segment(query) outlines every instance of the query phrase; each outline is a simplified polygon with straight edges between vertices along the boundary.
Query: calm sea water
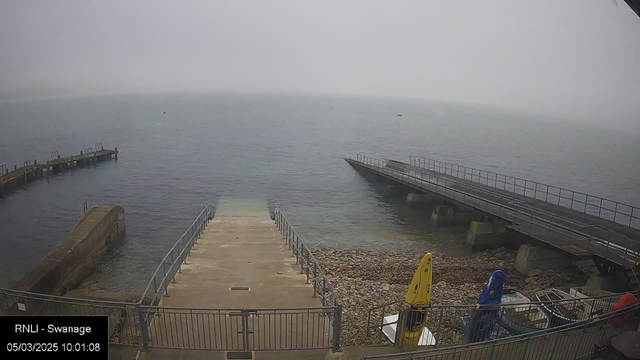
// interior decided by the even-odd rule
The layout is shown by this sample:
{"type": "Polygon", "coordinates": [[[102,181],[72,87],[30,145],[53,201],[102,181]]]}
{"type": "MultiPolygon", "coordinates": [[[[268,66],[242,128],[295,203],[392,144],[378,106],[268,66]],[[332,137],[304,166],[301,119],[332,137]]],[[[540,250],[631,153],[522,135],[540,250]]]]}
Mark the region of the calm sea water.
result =
{"type": "Polygon", "coordinates": [[[12,167],[26,160],[46,161],[54,149],[64,156],[75,154],[99,141],[108,149],[119,147],[119,160],[47,177],[0,200],[0,286],[10,286],[66,235],[82,212],[83,204],[114,203],[126,208],[127,235],[123,245],[111,252],[93,276],[103,287],[137,291],[145,285],[160,259],[207,203],[221,196],[229,203],[263,204],[266,197],[276,200],[309,243],[337,247],[385,249],[413,249],[464,254],[461,243],[467,227],[434,227],[428,220],[431,209],[407,209],[403,200],[386,194],[380,185],[362,177],[342,159],[360,153],[406,161],[410,153],[523,177],[639,205],[640,139],[637,135],[554,122],[526,115],[435,102],[354,98],[203,94],[167,94],[163,95],[115,96],[26,102],[0,105],[0,163],[12,167]]]}

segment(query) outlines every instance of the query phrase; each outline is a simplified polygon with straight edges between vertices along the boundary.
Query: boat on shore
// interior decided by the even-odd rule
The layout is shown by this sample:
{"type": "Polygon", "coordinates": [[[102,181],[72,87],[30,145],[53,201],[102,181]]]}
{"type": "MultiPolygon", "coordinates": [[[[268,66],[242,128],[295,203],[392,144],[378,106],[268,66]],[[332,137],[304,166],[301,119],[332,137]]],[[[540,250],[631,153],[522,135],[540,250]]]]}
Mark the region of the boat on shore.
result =
{"type": "Polygon", "coordinates": [[[560,326],[581,320],[584,316],[584,306],[577,298],[562,290],[554,288],[540,290],[535,295],[536,300],[540,302],[543,310],[547,315],[549,319],[549,327],[553,327],[560,326]]]}
{"type": "Polygon", "coordinates": [[[574,287],[570,289],[570,295],[579,299],[583,299],[584,309],[585,314],[590,318],[598,315],[605,314],[612,311],[614,303],[618,300],[619,296],[615,293],[603,290],[583,287],[574,287]]]}
{"type": "Polygon", "coordinates": [[[426,253],[422,259],[414,275],[410,284],[403,303],[402,308],[399,314],[387,316],[383,318],[383,323],[382,332],[392,344],[398,342],[400,346],[413,345],[424,346],[437,344],[434,336],[426,326],[426,316],[427,306],[431,303],[432,285],[432,257],[431,253],[426,253]],[[400,333],[398,334],[398,326],[400,326],[400,333]]]}
{"type": "Polygon", "coordinates": [[[503,308],[499,318],[499,322],[507,331],[513,335],[528,333],[545,329],[549,327],[549,317],[539,304],[532,304],[531,299],[518,290],[505,288],[503,292],[501,303],[503,305],[508,305],[503,308]]]}

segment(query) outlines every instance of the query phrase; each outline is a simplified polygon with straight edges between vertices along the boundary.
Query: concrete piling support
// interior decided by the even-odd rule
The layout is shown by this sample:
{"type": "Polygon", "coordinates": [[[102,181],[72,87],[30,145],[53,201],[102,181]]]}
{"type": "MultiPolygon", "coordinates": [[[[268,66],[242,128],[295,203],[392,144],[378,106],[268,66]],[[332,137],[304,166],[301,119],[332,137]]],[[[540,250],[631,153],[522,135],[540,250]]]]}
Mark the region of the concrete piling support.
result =
{"type": "Polygon", "coordinates": [[[438,225],[447,224],[451,224],[455,222],[455,215],[453,206],[445,205],[436,205],[433,211],[431,216],[431,220],[438,225]]]}
{"type": "Polygon", "coordinates": [[[598,274],[591,274],[585,286],[585,287],[594,289],[598,289],[607,291],[612,292],[621,292],[627,290],[626,287],[628,279],[624,277],[618,276],[614,273],[605,276],[598,274]]]}
{"type": "Polygon", "coordinates": [[[506,230],[503,223],[495,222],[489,222],[471,221],[465,240],[465,244],[472,246],[474,250],[480,250],[488,248],[499,247],[503,245],[506,240],[506,230]]]}
{"type": "Polygon", "coordinates": [[[525,244],[527,245],[521,245],[518,251],[515,264],[516,270],[523,274],[528,274],[531,270],[538,269],[558,268],[571,265],[572,259],[568,256],[548,248],[531,245],[525,244]]]}
{"type": "Polygon", "coordinates": [[[431,195],[422,193],[408,193],[406,197],[406,203],[411,206],[423,206],[434,202],[440,200],[435,196],[431,195]]]}

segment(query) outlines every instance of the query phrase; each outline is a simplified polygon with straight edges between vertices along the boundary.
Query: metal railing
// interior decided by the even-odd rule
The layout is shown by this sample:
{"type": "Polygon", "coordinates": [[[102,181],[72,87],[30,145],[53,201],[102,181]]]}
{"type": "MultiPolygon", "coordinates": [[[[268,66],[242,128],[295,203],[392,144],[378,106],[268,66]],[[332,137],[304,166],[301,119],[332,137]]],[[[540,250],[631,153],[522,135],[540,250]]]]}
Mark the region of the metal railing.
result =
{"type": "Polygon", "coordinates": [[[536,199],[608,220],[640,230],[640,208],[624,203],[600,197],[539,182],[501,174],[417,156],[410,155],[408,160],[412,166],[420,167],[443,174],[459,178],[491,187],[536,199]]]}
{"type": "MultiPolygon", "coordinates": [[[[409,159],[410,165],[465,180],[469,180],[474,183],[532,198],[580,212],[631,227],[640,229],[640,221],[633,223],[633,219],[640,220],[640,213],[635,212],[639,216],[634,216],[634,207],[629,205],[578,192],[533,181],[458,165],[421,157],[410,155],[409,159]],[[631,208],[629,212],[618,212],[618,208],[622,209],[626,206],[631,208]],[[605,206],[610,203],[616,203],[613,209],[605,206]],[[628,222],[617,220],[624,219],[628,216],[628,222]],[[622,215],[616,219],[618,213],[622,215]],[[596,204],[590,201],[595,199],[596,204]]],[[[640,256],[640,244],[633,241],[627,236],[595,225],[607,233],[603,239],[607,241],[607,247],[611,245],[611,239],[615,237],[618,241],[623,243],[626,248],[631,250],[628,254],[636,263],[640,256]]],[[[573,221],[562,220],[571,224],[570,231],[583,230],[589,227],[573,221]]],[[[487,189],[478,187],[479,191],[487,191],[487,189]]],[[[492,191],[491,195],[498,195],[492,191]]]]}
{"type": "Polygon", "coordinates": [[[248,352],[254,350],[293,350],[333,348],[337,350],[335,341],[336,337],[336,322],[331,320],[337,318],[338,307],[275,309],[207,309],[156,307],[141,307],[148,331],[143,335],[148,339],[144,344],[149,347],[160,348],[237,351],[248,352]]]}
{"type": "Polygon", "coordinates": [[[306,274],[307,279],[307,283],[311,282],[313,286],[314,297],[319,297],[323,306],[341,306],[341,301],[333,289],[329,280],[324,273],[319,264],[308,247],[304,243],[296,231],[290,224],[286,217],[278,207],[274,204],[274,210],[276,218],[276,223],[289,249],[296,258],[296,262],[300,267],[300,274],[306,274]]]}
{"type": "MultiPolygon", "coordinates": [[[[566,300],[493,305],[428,305],[415,310],[421,312],[425,318],[425,323],[435,347],[443,347],[476,342],[499,338],[505,338],[524,333],[553,328],[611,312],[614,304],[623,294],[613,294],[597,297],[566,299],[566,300]],[[474,321],[474,316],[494,319],[494,327],[487,327],[486,322],[474,321]]],[[[385,317],[398,314],[402,309],[403,300],[372,307],[368,312],[367,323],[367,341],[374,344],[387,344],[392,342],[384,335],[385,328],[398,322],[396,321],[386,321],[385,317]]],[[[637,297],[639,292],[634,292],[637,297]]]]}
{"type": "Polygon", "coordinates": [[[277,207],[276,223],[301,268],[301,273],[306,273],[308,282],[313,282],[313,296],[320,297],[323,307],[269,309],[265,308],[243,309],[220,309],[164,307],[157,306],[162,296],[168,295],[168,282],[175,281],[176,273],[180,272],[182,264],[186,262],[190,251],[197,243],[197,239],[204,230],[214,211],[209,203],[191,225],[163,258],[150,280],[140,300],[134,303],[101,301],[54,296],[0,288],[0,315],[107,315],[109,319],[109,342],[113,344],[138,346],[143,349],[162,348],[245,351],[260,350],[289,350],[330,348],[336,351],[340,350],[340,339],[342,306],[328,279],[309,250],[277,207]]]}
{"type": "Polygon", "coordinates": [[[181,273],[181,268],[182,264],[187,262],[187,258],[190,254],[191,249],[197,244],[197,240],[203,232],[212,214],[212,209],[211,204],[208,204],[163,258],[153,274],[139,301],[142,304],[148,304],[152,306],[158,305],[162,295],[168,295],[168,285],[169,281],[175,282],[175,277],[176,273],[181,273]]]}
{"type": "Polygon", "coordinates": [[[307,283],[311,283],[313,288],[313,297],[320,297],[322,307],[330,310],[325,314],[332,320],[333,326],[333,343],[332,348],[337,351],[340,347],[341,324],[342,310],[342,303],[338,295],[333,289],[329,280],[323,271],[320,265],[306,245],[278,206],[274,204],[274,208],[275,222],[283,237],[289,249],[296,258],[296,262],[300,267],[300,274],[305,274],[307,283]]]}
{"type": "Polygon", "coordinates": [[[637,246],[628,237],[606,230],[607,238],[597,237],[584,231],[584,224],[578,223],[569,219],[560,219],[550,213],[532,212],[524,207],[520,207],[511,197],[494,192],[492,196],[504,200],[504,204],[499,203],[462,190],[467,184],[457,180],[420,171],[407,167],[401,170],[385,161],[358,154],[356,160],[370,170],[381,175],[389,177],[400,183],[453,200],[476,211],[480,211],[511,222],[513,229],[566,251],[570,245],[580,245],[580,252],[573,254],[580,256],[595,254],[622,266],[629,266],[628,257],[634,258],[638,257],[637,246]]]}
{"type": "Polygon", "coordinates": [[[32,293],[8,289],[0,289],[0,315],[104,315],[109,317],[109,344],[138,346],[144,349],[159,348],[244,351],[261,350],[286,350],[332,348],[336,349],[336,333],[339,329],[338,314],[340,308],[335,306],[318,308],[248,309],[209,309],[145,306],[138,303],[130,303],[80,299],[32,293]]]}
{"type": "Polygon", "coordinates": [[[638,316],[640,304],[635,305],[589,319],[556,327],[552,330],[543,330],[502,339],[498,339],[444,348],[432,348],[424,350],[400,353],[368,356],[363,359],[426,360],[483,359],[491,360],[532,359],[567,360],[576,360],[592,354],[596,350],[595,344],[626,331],[636,331],[639,323],[638,316]]]}
{"type": "Polygon", "coordinates": [[[141,328],[139,320],[139,313],[140,305],[136,303],[130,303],[81,299],[33,293],[8,289],[0,288],[0,315],[106,315],[109,319],[109,342],[114,344],[127,345],[140,345],[140,339],[141,328]]]}

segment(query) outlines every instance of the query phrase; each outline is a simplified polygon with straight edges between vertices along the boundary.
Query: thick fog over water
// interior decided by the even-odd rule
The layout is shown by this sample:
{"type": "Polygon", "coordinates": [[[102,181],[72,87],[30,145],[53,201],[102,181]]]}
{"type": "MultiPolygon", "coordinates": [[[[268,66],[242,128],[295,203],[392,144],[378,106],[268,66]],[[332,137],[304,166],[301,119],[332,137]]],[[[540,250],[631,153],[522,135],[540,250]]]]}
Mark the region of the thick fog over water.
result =
{"type": "Polygon", "coordinates": [[[218,199],[263,207],[266,197],[277,202],[309,244],[336,248],[434,251],[463,256],[469,252],[461,245],[468,226],[438,227],[428,221],[432,208],[408,209],[403,198],[388,194],[382,185],[354,171],[343,159],[359,153],[405,161],[413,154],[509,174],[636,205],[640,204],[638,189],[640,154],[639,95],[640,20],[621,0],[461,1],[172,1],[0,0],[0,164],[12,168],[29,160],[47,161],[53,150],[66,157],[99,143],[120,150],[120,159],[44,177],[0,199],[0,286],[10,286],[61,240],[81,215],[84,204],[114,203],[126,208],[127,234],[123,244],[108,254],[91,277],[105,287],[139,291],[164,255],[208,202],[218,199]]]}
{"type": "Polygon", "coordinates": [[[531,2],[503,0],[467,1],[325,1],[312,3],[295,1],[236,2],[228,1],[21,1],[0,1],[0,101],[28,97],[76,95],[103,93],[190,91],[287,92],[338,93],[410,97],[475,103],[551,115],[601,126],[638,129],[640,78],[637,62],[640,57],[640,20],[622,0],[546,0],[531,2]]]}

